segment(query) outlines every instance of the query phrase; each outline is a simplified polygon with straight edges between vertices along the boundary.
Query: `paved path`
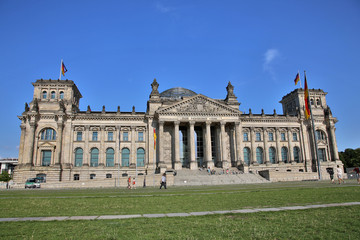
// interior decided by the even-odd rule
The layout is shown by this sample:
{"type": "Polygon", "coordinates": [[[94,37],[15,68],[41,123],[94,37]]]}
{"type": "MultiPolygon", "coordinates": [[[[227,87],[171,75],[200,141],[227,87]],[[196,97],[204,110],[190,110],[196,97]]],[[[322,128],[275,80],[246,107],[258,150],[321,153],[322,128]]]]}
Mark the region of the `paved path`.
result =
{"type": "Polygon", "coordinates": [[[350,202],[346,203],[339,203],[323,204],[315,205],[295,206],[283,207],[265,208],[245,209],[235,210],[213,211],[196,212],[182,213],[176,213],[154,214],[146,214],[124,215],[114,215],[92,216],[73,216],[51,217],[35,217],[13,218],[0,218],[0,222],[8,222],[31,221],[49,221],[80,220],[90,220],[117,219],[143,218],[151,218],[174,217],[178,217],[199,216],[217,214],[240,213],[245,213],[268,212],[282,211],[293,210],[298,210],[320,208],[332,207],[345,206],[349,206],[360,205],[360,202],[350,202]]]}

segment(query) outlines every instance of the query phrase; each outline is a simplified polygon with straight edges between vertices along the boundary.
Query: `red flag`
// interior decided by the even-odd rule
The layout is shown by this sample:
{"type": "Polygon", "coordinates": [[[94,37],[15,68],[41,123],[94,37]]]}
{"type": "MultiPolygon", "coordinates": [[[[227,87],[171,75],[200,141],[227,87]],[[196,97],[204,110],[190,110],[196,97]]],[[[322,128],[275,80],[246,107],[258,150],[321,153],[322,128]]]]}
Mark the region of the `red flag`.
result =
{"type": "Polygon", "coordinates": [[[310,104],[309,93],[307,84],[306,73],[304,73],[305,79],[305,91],[304,96],[305,94],[304,98],[305,102],[305,115],[306,119],[309,119],[310,117],[310,104]]]}
{"type": "Polygon", "coordinates": [[[300,76],[298,72],[294,81],[295,83],[296,86],[297,84],[300,80],[300,76]]]}
{"type": "Polygon", "coordinates": [[[157,137],[156,134],[156,130],[154,127],[154,148],[156,151],[156,141],[157,137]]]}

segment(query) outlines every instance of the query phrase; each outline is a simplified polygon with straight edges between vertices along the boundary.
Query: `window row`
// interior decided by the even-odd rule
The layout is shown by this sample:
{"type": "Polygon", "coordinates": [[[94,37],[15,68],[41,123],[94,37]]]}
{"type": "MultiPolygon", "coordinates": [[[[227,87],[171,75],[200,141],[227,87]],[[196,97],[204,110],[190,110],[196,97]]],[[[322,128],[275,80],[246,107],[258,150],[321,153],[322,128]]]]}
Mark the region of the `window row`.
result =
{"type": "MultiPolygon", "coordinates": [[[[47,99],[48,97],[48,93],[45,89],[43,92],[42,90],[42,99],[47,99]]],[[[56,99],[56,91],[51,91],[50,94],[50,99],[56,99]]],[[[64,99],[64,92],[62,91],[60,91],[58,97],[59,95],[59,99],[64,99]]]]}
{"type": "MultiPolygon", "coordinates": [[[[74,174],[73,178],[75,182],[76,181],[80,180],[80,174],[74,174]]],[[[90,179],[94,179],[96,178],[96,174],[91,174],[89,175],[90,179]]],[[[107,175],[106,173],[106,177],[107,179],[112,178],[112,174],[108,173],[107,175]]]]}
{"type": "MultiPolygon", "coordinates": [[[[257,146],[256,151],[256,162],[260,164],[264,164],[264,155],[263,148],[257,146]]],[[[246,147],[243,150],[244,157],[244,161],[246,165],[250,165],[251,161],[251,152],[250,148],[246,147]]],[[[276,159],[276,151],[275,147],[270,147],[268,151],[269,161],[274,164],[277,162],[276,159]]],[[[286,147],[282,147],[281,150],[281,161],[285,163],[289,163],[288,148],[286,147]]],[[[299,147],[294,147],[293,150],[293,157],[294,161],[299,163],[300,161],[300,151],[299,147]]]]}
{"type": "MultiPolygon", "coordinates": [[[[90,152],[90,167],[96,167],[98,166],[99,158],[99,150],[96,148],[92,148],[90,152]]],[[[127,148],[123,148],[121,152],[121,166],[125,167],[129,167],[130,155],[130,150],[127,148]]],[[[142,148],[138,148],[137,151],[136,160],[137,166],[142,167],[145,165],[145,150],[142,148]]],[[[106,151],[106,167],[114,167],[114,149],[109,147],[106,151]]],[[[76,148],[75,151],[75,167],[81,167],[83,164],[83,149],[81,148],[76,148]]]]}
{"type": "MultiPolygon", "coordinates": [[[[99,135],[97,131],[93,131],[91,136],[91,140],[94,141],[99,141],[99,135]]],[[[115,141],[114,136],[114,132],[107,132],[107,141],[115,141]]],[[[83,139],[83,132],[79,131],[77,132],[76,133],[76,141],[82,141],[83,139]]],[[[129,132],[123,132],[123,136],[122,139],[119,140],[123,141],[129,141],[129,132]]],[[[144,141],[144,132],[138,132],[137,141],[144,141]]]]}
{"type": "MultiPolygon", "coordinates": [[[[274,132],[268,132],[268,141],[275,141],[275,136],[274,132]]],[[[258,141],[262,141],[262,133],[260,132],[255,132],[255,140],[258,141]]],[[[250,141],[249,133],[248,132],[244,132],[243,135],[243,141],[250,141]]],[[[282,141],[286,141],[287,139],[286,134],[285,132],[281,132],[280,135],[280,140],[282,141]]],[[[298,133],[294,132],[292,134],[292,141],[298,141],[298,133]]]]}

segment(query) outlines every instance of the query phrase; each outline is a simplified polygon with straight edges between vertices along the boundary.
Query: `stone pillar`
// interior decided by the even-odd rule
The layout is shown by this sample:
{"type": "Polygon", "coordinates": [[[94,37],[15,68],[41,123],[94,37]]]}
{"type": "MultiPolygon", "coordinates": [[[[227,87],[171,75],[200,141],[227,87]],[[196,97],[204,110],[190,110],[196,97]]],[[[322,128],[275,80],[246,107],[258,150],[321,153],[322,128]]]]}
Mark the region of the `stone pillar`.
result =
{"type": "Polygon", "coordinates": [[[34,165],[33,159],[34,151],[34,141],[35,133],[36,123],[33,121],[29,123],[30,125],[30,129],[29,138],[27,138],[28,144],[28,151],[26,164],[29,165],[34,165]]]}
{"type": "Polygon", "coordinates": [[[103,166],[105,165],[106,157],[105,141],[106,137],[105,126],[100,126],[100,132],[101,130],[99,137],[100,142],[99,157],[99,166],[103,166]]]}
{"type": "Polygon", "coordinates": [[[175,170],[180,170],[182,169],[182,165],[180,161],[179,144],[179,126],[180,122],[179,121],[175,121],[174,124],[174,159],[175,163],[174,166],[175,170]]]}
{"type": "Polygon", "coordinates": [[[332,148],[334,160],[333,158],[334,161],[339,161],[338,147],[337,147],[335,131],[335,126],[333,125],[331,125],[330,128],[331,141],[332,145],[333,148],[332,148]]]}
{"type": "Polygon", "coordinates": [[[55,165],[60,165],[62,163],[61,161],[62,147],[62,143],[63,129],[64,125],[61,119],[57,124],[57,128],[58,132],[57,133],[56,150],[55,165]]]}
{"type": "Polygon", "coordinates": [[[205,143],[206,149],[205,147],[206,166],[212,168],[210,169],[214,168],[214,162],[212,160],[212,156],[211,139],[211,123],[210,121],[206,121],[205,138],[205,143]]]}
{"type": "Polygon", "coordinates": [[[23,159],[23,154],[25,143],[26,128],[26,124],[23,122],[20,126],[21,130],[20,145],[18,159],[19,165],[20,165],[24,164],[23,159]]]}
{"type": "Polygon", "coordinates": [[[225,130],[225,126],[226,122],[220,122],[221,136],[221,141],[222,149],[221,147],[222,153],[222,167],[225,168],[229,168],[230,166],[229,159],[226,158],[228,157],[226,145],[225,130]]]}
{"type": "Polygon", "coordinates": [[[195,143],[194,126],[195,122],[194,121],[190,121],[189,124],[190,124],[189,131],[189,137],[190,155],[190,169],[197,169],[197,163],[195,153],[195,143]]]}
{"type": "Polygon", "coordinates": [[[264,148],[264,162],[265,164],[269,164],[270,160],[269,159],[269,150],[268,143],[267,128],[265,127],[263,128],[263,132],[264,148]]]}
{"type": "Polygon", "coordinates": [[[164,121],[159,121],[159,135],[158,140],[159,158],[159,162],[160,172],[165,172],[166,168],[166,167],[164,159],[163,149],[164,139],[164,121]]]}
{"type": "Polygon", "coordinates": [[[120,165],[120,145],[119,147],[120,139],[120,132],[121,126],[116,126],[116,132],[115,130],[116,136],[114,136],[115,138],[115,153],[114,162],[115,160],[114,166],[117,167],[120,165]]]}
{"type": "Polygon", "coordinates": [[[251,156],[250,163],[253,164],[257,165],[256,153],[255,138],[255,132],[253,127],[251,127],[250,130],[251,146],[251,156]]]}
{"type": "Polygon", "coordinates": [[[276,139],[276,145],[277,161],[279,163],[283,163],[281,157],[280,139],[280,135],[279,128],[276,128],[276,133],[275,131],[276,139]]]}
{"type": "Polygon", "coordinates": [[[242,156],[241,145],[242,145],[241,140],[241,129],[240,124],[241,123],[237,122],[235,124],[235,132],[236,138],[235,145],[237,160],[237,166],[240,166],[244,164],[242,160],[242,156]]]}
{"type": "Polygon", "coordinates": [[[136,168],[137,163],[136,161],[136,157],[135,140],[135,127],[133,126],[131,126],[131,137],[130,135],[131,141],[131,149],[129,166],[132,167],[136,168]]]}
{"type": "Polygon", "coordinates": [[[84,137],[85,141],[84,148],[83,154],[84,152],[83,159],[83,166],[85,166],[89,167],[90,163],[90,156],[89,151],[90,153],[89,144],[89,139],[90,131],[89,133],[90,127],[89,125],[85,125],[84,137]]]}
{"type": "Polygon", "coordinates": [[[290,126],[287,130],[288,130],[288,149],[289,147],[288,155],[288,159],[289,163],[292,163],[293,161],[293,153],[292,138],[292,134],[290,126]]]}

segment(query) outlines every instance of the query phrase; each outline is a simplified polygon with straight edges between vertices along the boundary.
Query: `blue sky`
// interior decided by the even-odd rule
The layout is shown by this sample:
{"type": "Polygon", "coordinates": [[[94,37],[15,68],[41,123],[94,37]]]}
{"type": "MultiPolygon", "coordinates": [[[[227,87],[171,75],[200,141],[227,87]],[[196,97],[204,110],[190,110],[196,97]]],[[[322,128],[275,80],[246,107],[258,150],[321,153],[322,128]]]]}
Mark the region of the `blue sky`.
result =
{"type": "Polygon", "coordinates": [[[107,0],[63,1],[41,0],[0,0],[0,7],[0,93],[1,111],[0,158],[17,157],[20,134],[20,122],[17,117],[24,111],[24,102],[30,102],[33,94],[32,82],[38,79],[58,79],[61,58],[68,69],[65,78],[74,80],[83,96],[80,102],[80,109],[85,111],[88,104],[92,110],[101,110],[103,104],[108,111],[115,111],[119,104],[122,111],[131,111],[133,104],[137,111],[145,111],[153,79],[157,77],[160,92],[173,87],[184,87],[212,98],[221,99],[226,97],[226,87],[229,80],[235,86],[234,92],[241,103],[240,110],[247,112],[250,107],[253,113],[260,113],[262,108],[269,115],[276,109],[278,113],[282,113],[280,101],[283,96],[295,89],[293,81],[298,70],[302,73],[306,69],[309,88],[320,88],[327,92],[327,102],[338,121],[336,133],[339,150],[360,147],[359,75],[360,61],[360,1],[356,0],[255,0],[251,1],[231,0],[156,0],[113,1],[107,0]]]}

